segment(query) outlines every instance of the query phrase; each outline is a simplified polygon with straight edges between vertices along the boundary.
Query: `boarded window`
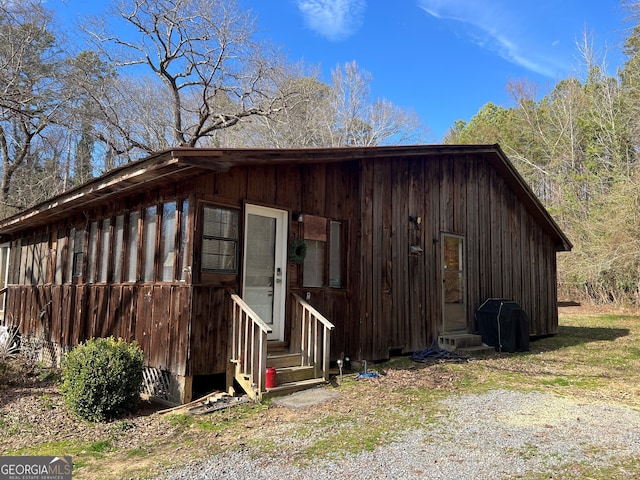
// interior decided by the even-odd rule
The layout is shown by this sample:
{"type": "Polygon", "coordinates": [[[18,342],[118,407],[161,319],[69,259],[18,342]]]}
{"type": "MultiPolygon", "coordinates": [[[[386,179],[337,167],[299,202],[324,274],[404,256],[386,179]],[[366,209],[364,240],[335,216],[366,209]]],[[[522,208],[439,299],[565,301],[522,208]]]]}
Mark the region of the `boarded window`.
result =
{"type": "Polygon", "coordinates": [[[110,219],[105,219],[102,221],[101,236],[100,261],[99,277],[98,280],[100,282],[107,282],[108,278],[108,274],[110,254],[110,249],[109,251],[111,235],[110,228],[111,224],[110,219]]]}
{"type": "Polygon", "coordinates": [[[114,259],[113,274],[113,282],[120,282],[121,280],[122,269],[123,251],[124,225],[124,215],[118,215],[115,220],[114,238],[113,255],[114,259]]]}
{"type": "Polygon", "coordinates": [[[160,281],[174,281],[175,251],[176,221],[176,202],[168,202],[163,204],[162,220],[161,227],[161,254],[162,268],[160,274],[160,281]]]}
{"type": "Polygon", "coordinates": [[[325,260],[327,237],[327,218],[305,215],[304,220],[304,238],[307,248],[307,250],[303,265],[303,286],[308,287],[321,287],[325,285],[325,260]]]}
{"type": "Polygon", "coordinates": [[[154,264],[156,240],[156,217],[157,207],[155,206],[145,208],[144,227],[143,233],[144,237],[144,257],[143,280],[149,282],[154,280],[154,264]]]}
{"type": "Polygon", "coordinates": [[[128,240],[127,249],[128,253],[127,258],[127,266],[126,281],[133,282],[137,281],[137,269],[138,247],[138,241],[139,223],[140,213],[136,211],[130,213],[129,217],[128,240]]]}
{"type": "Polygon", "coordinates": [[[238,212],[234,210],[209,206],[203,206],[203,227],[201,267],[202,271],[230,273],[236,273],[238,260],[238,212]]]}
{"type": "Polygon", "coordinates": [[[332,221],[322,217],[304,215],[304,239],[306,246],[306,254],[303,265],[303,287],[322,287],[343,288],[344,261],[343,252],[343,223],[339,221],[332,221]]]}

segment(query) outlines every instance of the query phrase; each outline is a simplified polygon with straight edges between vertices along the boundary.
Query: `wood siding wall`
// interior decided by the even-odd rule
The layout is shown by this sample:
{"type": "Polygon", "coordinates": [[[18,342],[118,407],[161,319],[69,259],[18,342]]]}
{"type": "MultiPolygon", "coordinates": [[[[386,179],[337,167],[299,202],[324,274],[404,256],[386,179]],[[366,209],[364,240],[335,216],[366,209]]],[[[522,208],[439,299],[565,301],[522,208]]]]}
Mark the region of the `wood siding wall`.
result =
{"type": "Polygon", "coordinates": [[[390,348],[410,352],[426,348],[437,337],[442,325],[442,291],[441,232],[456,234],[465,237],[466,255],[467,323],[472,332],[474,313],[487,298],[507,298],[519,302],[530,318],[532,335],[552,334],[557,332],[556,250],[551,239],[528,213],[514,194],[481,155],[462,157],[445,156],[423,162],[399,158],[364,163],[362,170],[362,203],[361,270],[360,329],[346,334],[353,340],[348,350],[357,351],[360,358],[371,360],[388,358],[390,348]],[[419,246],[424,252],[420,255],[410,255],[409,250],[412,245],[419,246]],[[423,222],[418,226],[408,220],[410,216],[420,216],[423,222]]]}
{"type": "MultiPolygon", "coordinates": [[[[287,272],[288,293],[311,294],[310,303],[337,326],[331,340],[331,359],[346,355],[359,360],[387,359],[391,350],[407,353],[427,347],[436,338],[442,323],[442,292],[440,239],[442,231],[465,237],[466,257],[467,319],[471,330],[475,310],[486,298],[501,297],[516,300],[529,314],[533,336],[557,333],[556,249],[552,241],[482,154],[355,160],[330,163],[239,166],[222,173],[207,172],[163,186],[167,199],[188,196],[191,210],[189,216],[191,275],[184,283],[139,283],[76,285],[54,285],[51,271],[44,285],[8,285],[7,309],[14,324],[22,321],[22,330],[37,334],[46,328],[48,339],[69,347],[89,337],[112,335],[137,340],[146,353],[148,364],[181,375],[206,375],[226,372],[228,357],[228,292],[240,292],[241,274],[200,274],[201,244],[199,226],[203,203],[243,210],[246,202],[341,221],[345,229],[345,266],[343,288],[308,288],[302,286],[302,267],[289,262],[287,272]],[[410,255],[411,245],[422,247],[422,255],[410,255]],[[420,216],[423,222],[417,227],[408,217],[420,216]],[[39,318],[44,309],[45,321],[39,318]]],[[[124,198],[121,206],[103,205],[89,216],[91,220],[163,200],[160,189],[124,198]]],[[[54,241],[59,230],[79,223],[77,218],[24,234],[31,238],[46,233],[54,241]]],[[[288,310],[284,338],[295,348],[300,333],[288,310]]],[[[288,241],[301,236],[303,225],[291,221],[288,241]]],[[[242,249],[242,219],[239,248],[242,249]]]]}
{"type": "Polygon", "coordinates": [[[8,323],[19,325],[22,332],[41,337],[64,347],[72,347],[89,338],[115,336],[129,341],[136,340],[145,353],[145,361],[147,365],[169,371],[178,375],[186,375],[187,353],[187,334],[189,326],[190,287],[173,285],[118,285],[14,285],[9,288],[7,300],[8,323]]]}
{"type": "MultiPolygon", "coordinates": [[[[358,329],[357,306],[352,300],[359,284],[358,276],[359,262],[356,250],[359,224],[359,161],[326,164],[237,167],[223,173],[214,173],[198,176],[192,187],[195,195],[201,202],[241,209],[248,203],[344,221],[347,231],[344,237],[349,239],[346,248],[345,288],[302,288],[301,266],[289,262],[287,272],[288,293],[295,292],[304,297],[304,292],[311,292],[310,302],[334,324],[338,333],[332,336],[331,354],[335,359],[343,352],[349,353],[346,343],[347,333],[358,329]]],[[[228,292],[241,293],[241,275],[199,275],[200,244],[196,240],[194,256],[194,281],[190,365],[190,374],[200,375],[224,372],[228,361],[228,292]]],[[[290,315],[292,311],[289,295],[285,323],[285,339],[294,349],[299,343],[299,328],[290,315]]],[[[289,227],[289,241],[301,236],[303,226],[291,220],[289,227]]],[[[201,208],[197,208],[197,215],[201,214],[201,208]]]]}

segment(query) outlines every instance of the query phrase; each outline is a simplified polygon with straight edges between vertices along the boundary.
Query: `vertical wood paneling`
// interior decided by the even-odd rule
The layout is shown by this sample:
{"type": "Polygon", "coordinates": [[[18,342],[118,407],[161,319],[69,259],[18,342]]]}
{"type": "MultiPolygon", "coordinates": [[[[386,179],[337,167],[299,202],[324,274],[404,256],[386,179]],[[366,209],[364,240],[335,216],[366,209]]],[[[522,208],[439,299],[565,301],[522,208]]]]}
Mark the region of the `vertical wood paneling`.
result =
{"type": "Polygon", "coordinates": [[[254,166],[251,170],[247,178],[247,198],[249,201],[261,204],[274,205],[276,201],[277,181],[276,170],[275,166],[254,166]]]}
{"type": "Polygon", "coordinates": [[[326,165],[322,164],[302,165],[303,177],[303,186],[304,195],[302,195],[302,211],[314,215],[322,216],[325,212],[326,190],[326,165]]]}
{"type": "Polygon", "coordinates": [[[281,208],[285,208],[295,210],[300,208],[300,199],[303,195],[302,188],[303,183],[302,181],[301,170],[298,166],[292,165],[281,165],[276,167],[278,183],[286,185],[286,188],[277,188],[276,193],[276,198],[275,203],[281,208]]]}
{"type": "Polygon", "coordinates": [[[479,305],[480,299],[480,277],[479,272],[480,266],[478,232],[479,206],[478,187],[478,171],[477,162],[472,156],[465,158],[466,172],[466,201],[463,206],[465,213],[465,226],[463,230],[465,235],[466,279],[467,303],[467,320],[470,331],[475,331],[475,326],[473,320],[475,311],[479,305]]]}
{"type": "MultiPolygon", "coordinates": [[[[233,167],[222,173],[207,173],[146,193],[146,200],[188,191],[194,213],[199,200],[240,208],[246,201],[343,221],[347,232],[345,288],[313,288],[311,303],[337,326],[332,338],[333,360],[343,353],[357,359],[377,360],[388,357],[390,347],[408,352],[428,346],[442,327],[442,270],[439,240],[442,231],[465,236],[469,324],[477,307],[488,297],[510,297],[522,305],[529,313],[534,334],[554,333],[557,327],[556,272],[555,247],[550,239],[482,153],[461,157],[455,155],[399,158],[371,158],[332,163],[271,165],[233,167]],[[424,222],[417,228],[409,222],[409,215],[421,216],[424,222]],[[422,255],[408,255],[411,244],[423,248],[422,255]]],[[[226,311],[227,289],[239,289],[240,275],[222,285],[212,283],[193,286],[124,284],[102,285],[8,286],[7,307],[23,324],[23,329],[36,333],[43,327],[38,315],[45,307],[50,315],[47,326],[51,339],[70,346],[92,335],[113,335],[137,341],[146,353],[148,364],[182,375],[221,373],[226,370],[228,331],[226,311]]],[[[48,230],[29,233],[30,239],[24,241],[23,269],[26,277],[53,279],[54,262],[44,263],[45,273],[34,262],[35,238],[46,238],[55,243],[54,232],[68,227],[62,220],[48,230]]],[[[302,267],[288,265],[290,290],[304,294],[299,275],[302,267]]],[[[90,215],[114,215],[113,207],[100,205],[90,215]]],[[[295,336],[295,326],[287,316],[288,337],[295,336]]],[[[289,239],[294,238],[300,225],[292,224],[289,239]]],[[[197,257],[198,238],[192,247],[197,257]]]]}
{"type": "Polygon", "coordinates": [[[137,301],[135,338],[141,348],[145,353],[145,359],[147,365],[151,365],[150,361],[151,349],[151,337],[153,317],[152,306],[153,308],[153,287],[149,285],[143,285],[137,291],[137,301]]]}
{"type": "MultiPolygon", "coordinates": [[[[406,286],[409,285],[409,277],[408,268],[410,243],[409,230],[415,228],[409,221],[410,214],[408,203],[408,197],[405,193],[409,178],[407,161],[403,159],[392,163],[391,189],[392,209],[391,231],[390,235],[392,255],[391,262],[394,267],[391,286],[392,308],[390,315],[391,341],[390,346],[394,348],[401,348],[403,352],[408,346],[408,336],[410,319],[408,314],[409,298],[409,292],[406,286]]],[[[420,215],[424,215],[421,208],[420,215]]]]}
{"type": "Polygon", "coordinates": [[[360,268],[361,276],[361,309],[359,334],[360,339],[356,358],[371,359],[371,346],[373,334],[372,324],[373,320],[373,303],[374,295],[373,286],[375,257],[373,251],[373,247],[375,240],[375,233],[373,229],[373,218],[374,214],[373,197],[374,193],[373,166],[370,162],[363,162],[361,173],[361,199],[360,203],[362,207],[360,252],[361,264],[360,268]]]}

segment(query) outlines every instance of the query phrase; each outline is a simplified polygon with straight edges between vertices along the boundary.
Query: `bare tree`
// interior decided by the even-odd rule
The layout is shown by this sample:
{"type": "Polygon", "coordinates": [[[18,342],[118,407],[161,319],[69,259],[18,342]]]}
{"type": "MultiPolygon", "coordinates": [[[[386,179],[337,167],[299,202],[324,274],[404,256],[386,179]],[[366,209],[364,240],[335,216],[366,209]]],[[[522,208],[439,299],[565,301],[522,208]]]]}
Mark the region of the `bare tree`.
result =
{"type": "Polygon", "coordinates": [[[384,99],[371,99],[370,85],[372,81],[372,77],[370,73],[358,67],[357,63],[353,61],[337,67],[332,72],[332,78],[334,121],[331,134],[331,145],[344,145],[372,146],[392,143],[397,144],[418,143],[426,137],[426,128],[422,126],[418,116],[413,112],[403,109],[384,99]]]}
{"type": "MultiPolygon", "coordinates": [[[[162,116],[145,118],[144,122],[153,135],[141,135],[137,129],[132,131],[122,125],[115,109],[105,118],[122,137],[127,145],[120,145],[104,136],[104,140],[119,154],[127,150],[140,149],[147,152],[154,151],[167,145],[196,146],[215,136],[216,131],[234,126],[244,119],[255,116],[268,116],[283,109],[284,99],[278,89],[281,62],[277,54],[252,39],[254,25],[250,16],[239,9],[236,0],[133,0],[121,2],[117,9],[119,16],[132,28],[124,34],[112,35],[93,27],[89,33],[98,41],[102,53],[117,67],[147,68],[162,85],[169,101],[162,116]]],[[[146,79],[146,90],[151,92],[150,79],[146,79]]],[[[140,102],[127,104],[138,107],[140,102]]]]}
{"type": "Polygon", "coordinates": [[[38,162],[38,157],[33,152],[44,130],[61,119],[65,96],[62,79],[64,75],[60,54],[55,38],[48,28],[51,19],[49,13],[36,2],[0,3],[0,156],[2,164],[2,178],[0,184],[0,200],[4,206],[13,203],[17,208],[29,203],[29,199],[23,198],[15,202],[10,202],[11,182],[18,171],[25,162],[38,162]]]}
{"type": "Polygon", "coordinates": [[[291,74],[284,87],[290,99],[281,112],[267,119],[255,122],[242,133],[247,134],[251,144],[262,146],[289,147],[348,146],[372,146],[377,145],[419,143],[427,137],[427,131],[415,113],[399,107],[385,99],[373,99],[370,91],[371,75],[358,67],[355,61],[333,69],[331,85],[320,82],[316,71],[311,74],[291,74]]]}

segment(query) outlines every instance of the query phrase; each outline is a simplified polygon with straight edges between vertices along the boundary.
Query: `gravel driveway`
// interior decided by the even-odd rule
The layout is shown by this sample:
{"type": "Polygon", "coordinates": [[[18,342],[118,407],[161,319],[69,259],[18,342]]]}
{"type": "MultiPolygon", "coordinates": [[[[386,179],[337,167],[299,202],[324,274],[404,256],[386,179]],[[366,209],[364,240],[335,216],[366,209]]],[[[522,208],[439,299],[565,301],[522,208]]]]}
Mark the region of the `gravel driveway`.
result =
{"type": "Polygon", "coordinates": [[[589,466],[608,466],[625,457],[640,456],[640,412],[629,408],[610,404],[571,400],[546,393],[496,390],[485,394],[454,396],[446,401],[448,411],[436,429],[406,432],[399,440],[371,451],[334,460],[320,460],[310,466],[301,467],[291,464],[284,449],[278,455],[267,458],[257,451],[249,450],[211,457],[208,461],[170,472],[161,478],[182,479],[333,479],[406,479],[417,478],[440,479],[482,479],[517,478],[530,473],[548,474],[548,478],[558,478],[567,475],[577,478],[589,471],[589,466]]]}

